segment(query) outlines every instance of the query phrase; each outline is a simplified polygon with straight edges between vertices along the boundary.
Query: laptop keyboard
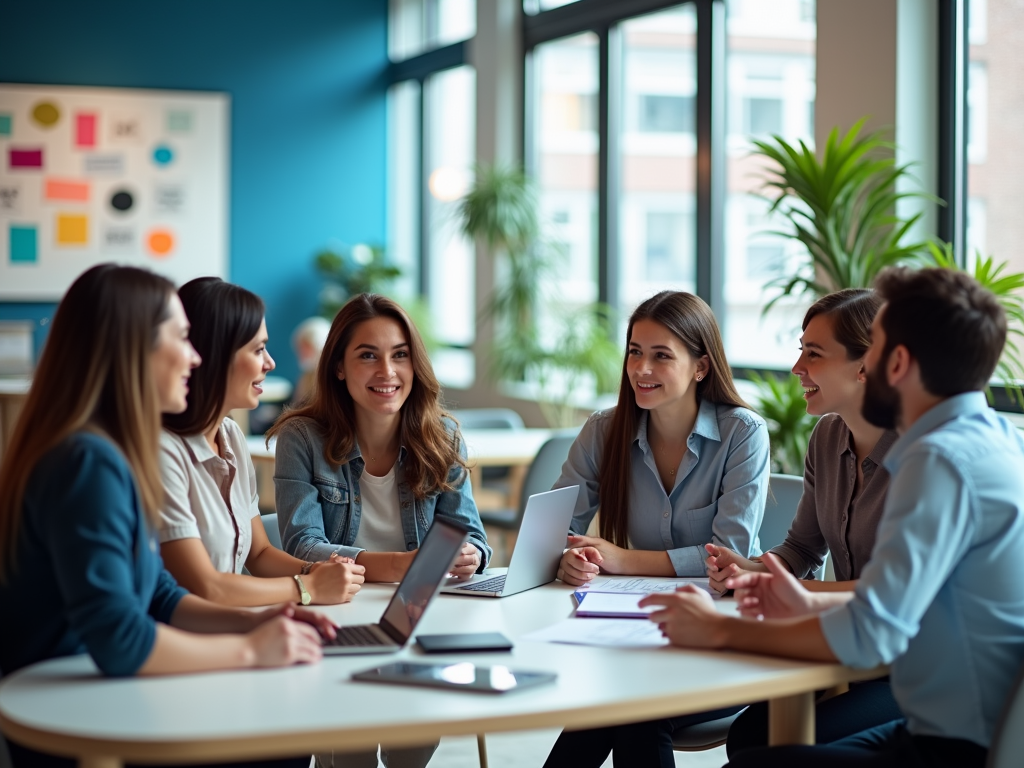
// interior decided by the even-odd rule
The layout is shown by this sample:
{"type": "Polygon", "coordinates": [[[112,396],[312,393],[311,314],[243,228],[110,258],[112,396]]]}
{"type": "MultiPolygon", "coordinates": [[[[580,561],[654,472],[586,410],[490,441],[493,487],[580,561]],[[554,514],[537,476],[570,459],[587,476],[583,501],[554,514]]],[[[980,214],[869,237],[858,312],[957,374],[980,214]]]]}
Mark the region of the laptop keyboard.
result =
{"type": "Polygon", "coordinates": [[[498,592],[502,590],[505,584],[506,574],[502,574],[483,581],[461,586],[456,588],[461,591],[480,592],[498,592]]]}
{"type": "Polygon", "coordinates": [[[357,625],[353,626],[343,626],[337,629],[337,637],[333,640],[324,640],[325,645],[350,647],[355,646],[370,646],[391,645],[393,642],[383,640],[366,625],[357,625]]]}

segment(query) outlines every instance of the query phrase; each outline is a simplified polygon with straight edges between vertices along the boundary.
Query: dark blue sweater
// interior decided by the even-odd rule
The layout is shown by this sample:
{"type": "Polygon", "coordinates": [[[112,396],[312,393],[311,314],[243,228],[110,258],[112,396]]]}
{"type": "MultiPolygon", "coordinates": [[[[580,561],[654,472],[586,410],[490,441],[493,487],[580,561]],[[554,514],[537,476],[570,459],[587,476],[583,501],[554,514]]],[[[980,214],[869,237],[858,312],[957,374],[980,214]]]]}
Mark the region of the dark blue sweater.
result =
{"type": "Polygon", "coordinates": [[[115,676],[134,675],[148,658],[155,640],[156,620],[167,623],[185,592],[164,569],[156,538],[146,522],[131,470],[118,448],[107,439],[84,431],[71,436],[44,456],[32,472],[26,491],[17,547],[16,568],[0,586],[0,670],[5,676],[22,667],[45,659],[88,652],[104,674],[115,676]]]}

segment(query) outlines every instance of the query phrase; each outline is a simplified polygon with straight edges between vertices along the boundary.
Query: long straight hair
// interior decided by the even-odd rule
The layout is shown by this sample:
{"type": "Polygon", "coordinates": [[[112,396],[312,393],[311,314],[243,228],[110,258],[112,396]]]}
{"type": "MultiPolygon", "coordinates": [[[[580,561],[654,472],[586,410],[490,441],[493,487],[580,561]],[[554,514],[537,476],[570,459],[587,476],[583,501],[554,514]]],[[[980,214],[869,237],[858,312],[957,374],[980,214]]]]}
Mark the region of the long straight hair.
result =
{"type": "Polygon", "coordinates": [[[675,335],[695,360],[707,355],[710,369],[696,387],[697,399],[728,406],[750,408],[737,393],[725,355],[718,324],[709,306],[699,297],[685,292],[663,291],[641,303],[630,317],[626,335],[627,347],[623,363],[619,397],[605,443],[599,478],[600,535],[620,547],[628,547],[628,526],[631,449],[636,436],[641,413],[628,374],[629,344],[635,324],[643,320],[650,320],[658,323],[675,335]]]}
{"type": "Polygon", "coordinates": [[[131,468],[146,517],[155,527],[163,493],[158,461],[160,422],[159,396],[151,371],[150,356],[156,344],[160,324],[169,317],[169,299],[175,288],[168,280],[141,269],[104,264],[89,269],[75,281],[59,304],[25,404],[0,467],[0,581],[14,572],[17,540],[22,520],[24,496],[32,471],[46,454],[73,433],[88,428],[106,436],[118,446],[131,468]]]}
{"type": "Polygon", "coordinates": [[[190,378],[186,410],[179,414],[163,414],[163,426],[178,435],[186,436],[204,433],[218,421],[225,401],[227,384],[235,353],[249,343],[259,330],[265,316],[265,305],[260,297],[241,287],[214,277],[192,279],[177,291],[191,325],[190,340],[203,362],[199,368],[194,369],[190,378]]]}
{"type": "Polygon", "coordinates": [[[421,337],[408,315],[395,301],[380,295],[363,293],[350,299],[336,315],[318,364],[314,389],[305,405],[282,414],[267,434],[268,439],[279,432],[288,421],[299,416],[311,418],[319,424],[325,434],[324,459],[336,467],[344,463],[355,445],[355,407],[345,381],[338,379],[337,372],[358,326],[374,318],[385,317],[395,320],[403,329],[410,346],[414,383],[401,411],[401,441],[409,453],[404,471],[415,497],[419,499],[455,488],[449,477],[452,466],[458,466],[465,475],[466,463],[460,456],[457,444],[443,424],[442,417],[449,416],[441,407],[441,389],[434,373],[421,337]]]}

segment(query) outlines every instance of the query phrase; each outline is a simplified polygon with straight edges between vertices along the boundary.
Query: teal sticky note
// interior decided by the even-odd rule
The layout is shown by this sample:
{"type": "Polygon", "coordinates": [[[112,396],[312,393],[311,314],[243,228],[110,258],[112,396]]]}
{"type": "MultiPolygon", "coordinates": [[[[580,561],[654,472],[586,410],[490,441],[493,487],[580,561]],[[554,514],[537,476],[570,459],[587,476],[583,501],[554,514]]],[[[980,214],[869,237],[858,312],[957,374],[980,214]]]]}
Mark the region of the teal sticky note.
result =
{"type": "Polygon", "coordinates": [[[12,133],[12,115],[0,113],[0,136],[10,136],[12,133]]]}
{"type": "Polygon", "coordinates": [[[10,261],[14,263],[35,263],[37,259],[37,231],[36,227],[10,225],[9,247],[10,261]]]}

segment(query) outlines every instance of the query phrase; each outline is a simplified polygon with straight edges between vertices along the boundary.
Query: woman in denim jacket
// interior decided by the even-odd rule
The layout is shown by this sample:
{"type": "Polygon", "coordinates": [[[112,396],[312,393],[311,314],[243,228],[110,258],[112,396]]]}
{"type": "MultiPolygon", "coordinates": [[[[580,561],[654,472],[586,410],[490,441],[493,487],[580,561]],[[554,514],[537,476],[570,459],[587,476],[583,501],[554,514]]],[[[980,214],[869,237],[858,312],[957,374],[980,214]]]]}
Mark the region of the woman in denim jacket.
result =
{"type": "Polygon", "coordinates": [[[465,447],[455,422],[441,408],[439,386],[419,334],[403,309],[388,298],[364,293],[351,299],[335,317],[316,372],[316,388],[305,406],[285,413],[267,435],[277,437],[275,478],[276,500],[284,550],[306,561],[327,560],[334,552],[365,566],[366,581],[392,582],[401,580],[435,515],[457,521],[471,530],[468,540],[451,570],[454,575],[468,577],[483,570],[490,555],[469,480],[465,447]]]}

